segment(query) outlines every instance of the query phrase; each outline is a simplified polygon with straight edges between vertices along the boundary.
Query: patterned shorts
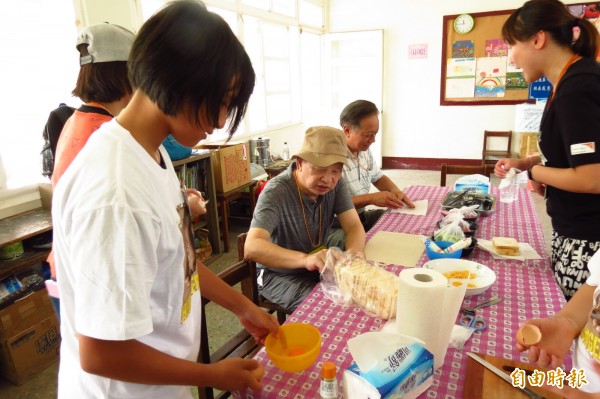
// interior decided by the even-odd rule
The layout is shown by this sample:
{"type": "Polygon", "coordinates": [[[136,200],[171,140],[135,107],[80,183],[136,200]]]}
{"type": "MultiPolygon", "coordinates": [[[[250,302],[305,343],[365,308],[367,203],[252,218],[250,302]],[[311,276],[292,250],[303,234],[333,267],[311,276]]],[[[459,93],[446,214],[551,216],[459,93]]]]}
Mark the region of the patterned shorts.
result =
{"type": "Polygon", "coordinates": [[[567,300],[570,300],[580,286],[585,283],[590,273],[588,267],[588,262],[593,255],[600,249],[600,241],[592,241],[579,239],[575,239],[559,235],[556,231],[553,231],[552,238],[552,250],[551,259],[554,271],[555,280],[556,280],[567,300]]]}

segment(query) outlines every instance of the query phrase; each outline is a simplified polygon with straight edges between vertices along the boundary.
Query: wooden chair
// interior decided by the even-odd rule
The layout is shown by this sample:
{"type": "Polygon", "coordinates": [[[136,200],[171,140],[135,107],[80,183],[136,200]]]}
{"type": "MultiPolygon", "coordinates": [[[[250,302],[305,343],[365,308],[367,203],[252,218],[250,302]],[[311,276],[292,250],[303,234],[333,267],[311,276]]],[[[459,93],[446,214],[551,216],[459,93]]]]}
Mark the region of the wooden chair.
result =
{"type": "Polygon", "coordinates": [[[251,181],[226,193],[217,193],[216,196],[218,203],[218,207],[220,214],[222,239],[224,244],[224,252],[229,252],[229,225],[228,221],[229,215],[229,204],[235,200],[242,198],[248,198],[250,203],[250,218],[252,218],[256,201],[255,190],[258,182],[252,179],[251,181]],[[244,191],[248,189],[248,194],[244,191]]]}
{"type": "MultiPolygon", "coordinates": [[[[280,324],[284,323],[286,319],[288,314],[292,314],[288,310],[283,307],[268,300],[258,293],[258,288],[256,291],[256,298],[255,302],[261,307],[267,309],[271,313],[276,313],[277,320],[280,324]]],[[[247,236],[247,233],[243,233],[238,236],[238,259],[247,261],[253,265],[253,269],[256,274],[256,264],[254,261],[246,260],[244,258],[244,247],[247,236]]],[[[256,283],[256,277],[255,279],[255,285],[256,283]]]]}
{"type": "Polygon", "coordinates": [[[491,163],[495,164],[498,159],[503,158],[511,158],[512,153],[511,149],[512,139],[512,131],[489,131],[485,130],[484,133],[482,155],[482,165],[484,166],[491,163]],[[505,149],[490,149],[490,139],[505,139],[506,143],[505,149]],[[490,156],[493,159],[489,159],[490,156]]]}
{"type": "Polygon", "coordinates": [[[483,175],[489,178],[494,169],[494,165],[478,165],[449,165],[445,163],[441,163],[441,173],[440,186],[446,186],[446,178],[448,174],[458,174],[462,175],[479,174],[483,175]]]}
{"type": "MultiPolygon", "coordinates": [[[[212,354],[210,354],[209,345],[209,339],[206,318],[205,307],[210,301],[203,296],[201,310],[202,317],[201,330],[201,337],[200,350],[198,358],[198,362],[207,364],[234,357],[251,358],[257,353],[260,347],[249,333],[244,328],[236,334],[212,354]]],[[[252,262],[242,260],[222,271],[217,275],[228,284],[232,286],[240,283],[242,293],[255,303],[258,296],[258,290],[256,280],[256,265],[252,262]]],[[[198,391],[199,399],[204,399],[227,398],[231,396],[230,392],[221,392],[216,395],[212,387],[198,387],[198,391]]]]}

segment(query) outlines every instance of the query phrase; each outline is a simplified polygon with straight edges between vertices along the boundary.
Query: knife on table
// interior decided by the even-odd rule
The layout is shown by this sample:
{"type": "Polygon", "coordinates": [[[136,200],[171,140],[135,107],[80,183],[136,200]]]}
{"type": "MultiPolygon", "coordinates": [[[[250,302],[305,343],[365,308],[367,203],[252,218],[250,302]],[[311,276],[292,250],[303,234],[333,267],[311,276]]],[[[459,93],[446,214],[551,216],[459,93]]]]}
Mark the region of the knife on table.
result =
{"type": "Polygon", "coordinates": [[[505,373],[494,365],[473,353],[469,352],[468,351],[467,355],[479,363],[487,369],[496,375],[515,388],[520,390],[527,395],[532,399],[544,399],[546,398],[536,393],[530,389],[526,387],[521,388],[521,387],[513,385],[513,382],[509,375],[505,373]]]}

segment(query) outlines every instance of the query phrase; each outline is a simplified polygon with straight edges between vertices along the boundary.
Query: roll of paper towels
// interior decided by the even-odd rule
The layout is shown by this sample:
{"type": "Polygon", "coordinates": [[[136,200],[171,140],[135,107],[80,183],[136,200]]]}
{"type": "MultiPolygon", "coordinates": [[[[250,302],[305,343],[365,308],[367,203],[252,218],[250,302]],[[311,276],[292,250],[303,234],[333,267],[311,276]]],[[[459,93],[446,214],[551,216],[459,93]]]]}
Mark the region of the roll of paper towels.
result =
{"type": "Polygon", "coordinates": [[[466,284],[456,287],[449,284],[447,278],[437,271],[423,268],[403,269],[399,276],[399,284],[396,321],[396,332],[417,338],[425,342],[425,346],[434,356],[434,367],[437,368],[443,365],[452,330],[466,291],[466,284]]]}

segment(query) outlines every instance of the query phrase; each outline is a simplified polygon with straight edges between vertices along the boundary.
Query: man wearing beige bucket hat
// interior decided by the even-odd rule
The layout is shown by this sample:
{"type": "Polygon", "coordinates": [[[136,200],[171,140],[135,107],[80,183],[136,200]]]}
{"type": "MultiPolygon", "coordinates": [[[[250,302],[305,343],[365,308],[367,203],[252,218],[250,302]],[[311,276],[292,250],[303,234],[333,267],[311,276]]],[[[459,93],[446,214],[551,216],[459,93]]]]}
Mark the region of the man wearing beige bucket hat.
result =
{"type": "Polygon", "coordinates": [[[341,130],[331,127],[319,126],[309,128],[306,132],[301,150],[294,156],[295,160],[286,171],[277,176],[266,185],[258,200],[245,245],[245,256],[257,262],[259,269],[258,283],[260,292],[265,298],[290,310],[294,310],[312,290],[319,281],[319,272],[325,264],[326,241],[336,213],[346,236],[345,246],[348,251],[362,255],[365,243],[365,233],[342,176],[343,165],[347,164],[347,148],[345,136],[341,130]]]}

